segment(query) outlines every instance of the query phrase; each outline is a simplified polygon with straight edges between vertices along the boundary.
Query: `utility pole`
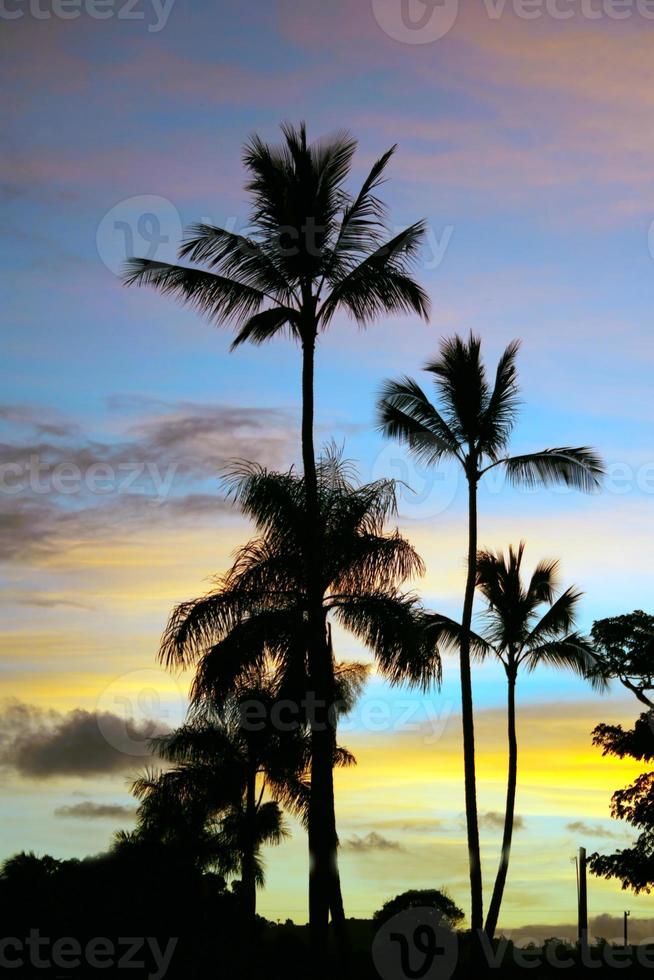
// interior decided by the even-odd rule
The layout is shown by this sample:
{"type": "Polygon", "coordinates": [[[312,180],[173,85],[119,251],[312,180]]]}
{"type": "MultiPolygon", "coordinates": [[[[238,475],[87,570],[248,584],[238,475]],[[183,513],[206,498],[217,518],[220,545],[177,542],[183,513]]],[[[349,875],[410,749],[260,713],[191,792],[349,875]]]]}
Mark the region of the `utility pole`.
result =
{"type": "Polygon", "coordinates": [[[624,911],[624,921],[623,919],[624,927],[624,946],[626,950],[629,944],[628,943],[628,918],[631,914],[630,911],[624,911]]]}
{"type": "Polygon", "coordinates": [[[580,847],[579,852],[577,866],[578,898],[578,940],[582,953],[587,949],[588,941],[588,921],[587,898],[587,874],[586,851],[585,847],[580,847]]]}

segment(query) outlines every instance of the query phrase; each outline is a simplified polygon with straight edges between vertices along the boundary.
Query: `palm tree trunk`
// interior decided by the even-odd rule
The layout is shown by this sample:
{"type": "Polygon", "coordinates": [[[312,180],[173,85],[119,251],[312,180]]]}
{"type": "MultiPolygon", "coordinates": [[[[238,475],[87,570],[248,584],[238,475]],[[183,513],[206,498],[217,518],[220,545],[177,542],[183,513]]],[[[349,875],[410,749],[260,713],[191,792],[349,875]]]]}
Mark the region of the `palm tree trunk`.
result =
{"type": "Polygon", "coordinates": [[[334,719],[332,711],[334,684],[332,657],[326,636],[321,579],[321,540],[314,438],[314,381],[315,329],[311,328],[305,335],[302,347],[303,358],[302,379],[302,450],[306,495],[306,515],[305,558],[307,581],[310,680],[315,698],[312,732],[311,788],[308,823],[309,850],[310,854],[309,907],[310,930],[316,977],[327,968],[329,912],[331,908],[339,945],[343,949],[345,923],[337,859],[337,842],[333,777],[333,764],[335,740],[334,719]]]}
{"type": "Polygon", "coordinates": [[[467,577],[462,620],[462,635],[460,649],[460,674],[461,678],[465,795],[465,801],[471,896],[471,927],[474,939],[483,928],[483,900],[476,788],[474,723],[470,657],[470,636],[476,579],[477,551],[477,475],[468,473],[469,509],[469,532],[467,577]]]}
{"type": "Polygon", "coordinates": [[[516,674],[511,671],[508,675],[508,733],[509,755],[506,806],[501,858],[486,921],[485,929],[489,939],[493,939],[497,925],[508,871],[513,832],[517,777],[517,745],[515,699],[516,674]]]}
{"type": "Polygon", "coordinates": [[[245,844],[242,854],[242,866],[241,870],[245,927],[245,931],[251,941],[254,934],[256,911],[256,881],[255,858],[256,843],[255,838],[256,803],[256,770],[249,772],[247,783],[246,792],[245,823],[245,844]]]}

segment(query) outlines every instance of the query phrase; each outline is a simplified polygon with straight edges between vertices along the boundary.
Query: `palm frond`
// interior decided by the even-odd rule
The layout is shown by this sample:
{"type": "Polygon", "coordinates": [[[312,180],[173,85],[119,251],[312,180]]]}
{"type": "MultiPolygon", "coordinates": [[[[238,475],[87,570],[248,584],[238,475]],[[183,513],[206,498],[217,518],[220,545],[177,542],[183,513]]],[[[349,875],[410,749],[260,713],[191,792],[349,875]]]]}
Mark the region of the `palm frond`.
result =
{"type": "Polygon", "coordinates": [[[394,684],[409,682],[426,690],[432,683],[441,684],[441,659],[432,639],[426,629],[424,614],[415,597],[409,594],[402,595],[379,592],[345,599],[334,608],[334,614],[341,624],[356,636],[373,652],[382,673],[394,684]]]}
{"type": "MultiPolygon", "coordinates": [[[[447,650],[457,653],[460,648],[463,637],[463,627],[454,620],[441,614],[431,613],[425,613],[425,629],[427,634],[436,648],[441,652],[447,650]]],[[[473,656],[481,661],[494,651],[491,644],[481,636],[473,631],[468,632],[470,644],[470,649],[473,656]]]]}
{"type": "Polygon", "coordinates": [[[520,341],[516,340],[507,346],[497,366],[494,386],[486,407],[482,414],[479,435],[479,447],[482,453],[494,458],[506,448],[511,433],[515,424],[519,404],[516,359],[520,346],[520,341]]]}
{"type": "Polygon", "coordinates": [[[285,306],[271,308],[257,313],[250,317],[240,329],[232,343],[231,347],[232,351],[245,342],[249,342],[255,345],[260,345],[283,333],[291,337],[298,338],[299,332],[297,316],[294,310],[285,306]]]}
{"type": "Polygon", "coordinates": [[[185,240],[179,252],[179,258],[187,258],[196,263],[204,263],[220,274],[237,280],[260,290],[284,306],[296,297],[293,288],[272,258],[255,239],[204,223],[197,223],[188,229],[185,240]]]}
{"type": "Polygon", "coordinates": [[[258,311],[266,299],[264,292],[236,279],[220,276],[210,272],[144,259],[134,258],[127,261],[124,281],[126,285],[150,285],[164,294],[170,294],[181,300],[216,322],[231,322],[238,327],[258,311]]]}
{"type": "Polygon", "coordinates": [[[575,621],[577,607],[583,593],[573,587],[568,587],[548,609],[540,620],[533,628],[526,638],[525,645],[529,647],[561,636],[571,629],[575,621]]]}
{"type": "Polygon", "coordinates": [[[593,673],[594,661],[592,650],[592,645],[588,638],[579,633],[572,633],[560,639],[547,641],[527,648],[524,655],[524,663],[528,672],[531,672],[540,666],[548,666],[558,669],[568,670],[589,681],[594,690],[600,693],[608,691],[608,683],[602,678],[593,673]]]}
{"type": "Polygon", "coordinates": [[[605,470],[601,458],[589,447],[559,447],[545,450],[535,453],[497,460],[486,469],[499,465],[503,466],[511,483],[517,486],[529,487],[563,485],[586,492],[596,491],[600,486],[605,470]]]}
{"type": "Polygon", "coordinates": [[[406,377],[398,381],[388,381],[383,384],[378,402],[378,427],[388,437],[396,438],[407,445],[413,454],[429,463],[437,463],[440,459],[454,456],[463,462],[462,449],[456,437],[437,409],[432,405],[424,392],[414,380],[406,377]]]}
{"type": "Polygon", "coordinates": [[[332,258],[328,261],[325,277],[329,281],[334,282],[336,276],[342,274],[343,270],[350,271],[349,267],[354,260],[381,243],[380,239],[386,208],[375,192],[383,181],[385,168],[396,149],[395,144],[375,162],[354,200],[346,206],[333,250],[332,258]]]}
{"type": "Polygon", "coordinates": [[[414,224],[378,248],[350,272],[337,282],[319,310],[319,322],[323,328],[328,325],[339,308],[344,308],[362,327],[381,314],[396,313],[415,313],[424,319],[428,318],[429,302],[427,294],[409,275],[409,268],[419,249],[425,232],[425,225],[422,221],[414,224]]]}
{"type": "Polygon", "coordinates": [[[181,603],[173,610],[161,640],[158,658],[165,666],[182,668],[190,665],[211,645],[228,633],[230,629],[238,623],[243,613],[246,597],[237,592],[219,589],[199,599],[181,603]]]}
{"type": "Polygon", "coordinates": [[[558,560],[552,559],[543,559],[537,565],[532,575],[527,591],[528,596],[532,599],[534,605],[543,602],[550,604],[553,603],[557,586],[557,580],[559,565],[558,560]]]}
{"type": "Polygon", "coordinates": [[[457,440],[468,445],[477,444],[484,429],[484,421],[489,404],[489,389],[484,365],[481,356],[481,339],[471,333],[467,341],[457,335],[441,341],[438,358],[428,363],[425,368],[432,375],[442,403],[441,415],[457,440]]]}
{"type": "Polygon", "coordinates": [[[301,609],[273,608],[256,611],[236,624],[220,641],[209,648],[198,662],[191,692],[191,698],[194,703],[208,698],[220,703],[228,696],[232,696],[241,678],[249,671],[260,672],[268,662],[281,662],[302,656],[306,645],[305,626],[301,609]]]}

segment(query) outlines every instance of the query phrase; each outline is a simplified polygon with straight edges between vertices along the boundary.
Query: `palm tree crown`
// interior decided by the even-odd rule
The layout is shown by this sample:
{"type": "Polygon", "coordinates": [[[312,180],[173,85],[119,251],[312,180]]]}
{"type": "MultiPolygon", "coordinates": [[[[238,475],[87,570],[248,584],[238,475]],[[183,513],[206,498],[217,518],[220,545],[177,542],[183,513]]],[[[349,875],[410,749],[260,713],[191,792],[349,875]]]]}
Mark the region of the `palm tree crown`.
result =
{"type": "Polygon", "coordinates": [[[482,658],[490,653],[495,655],[510,676],[515,676],[522,666],[529,673],[541,665],[570,670],[602,689],[604,685],[589,676],[595,664],[591,641],[573,629],[579,601],[583,593],[571,586],[557,596],[557,577],[559,562],[544,559],[536,567],[526,585],[522,579],[522,567],[525,545],[522,541],[517,548],[509,547],[508,553],[483,551],[478,554],[477,571],[477,587],[487,602],[484,621],[483,637],[473,637],[473,648],[482,658]],[[549,607],[541,614],[542,605],[549,607]]]}
{"type": "Polygon", "coordinates": [[[595,490],[603,473],[603,463],[594,451],[586,447],[560,447],[529,454],[510,457],[508,453],[509,440],[517,419],[519,404],[516,359],[520,344],[517,340],[508,345],[498,363],[493,384],[489,383],[482,359],[480,338],[471,334],[467,341],[458,336],[442,341],[438,358],[428,363],[424,369],[432,376],[440,407],[436,408],[419,385],[410,378],[386,382],[381,393],[379,414],[380,426],[385,433],[406,443],[412,453],[431,465],[447,458],[456,459],[464,468],[469,479],[477,481],[492,468],[502,466],[512,484],[532,486],[561,483],[585,491],[595,490]]]}
{"type": "MultiPolygon", "coordinates": [[[[198,664],[193,696],[219,698],[231,689],[245,670],[258,670],[265,662],[283,673],[279,696],[300,703],[312,685],[307,632],[308,592],[302,566],[305,505],[304,479],[293,471],[276,474],[253,464],[243,464],[231,478],[231,492],[260,534],[237,552],[232,568],[218,581],[216,589],[203,597],[175,608],[161,643],[160,657],[168,666],[198,664]]],[[[413,594],[400,591],[402,581],[422,572],[422,561],[398,530],[387,532],[384,525],[396,509],[395,484],[386,480],[358,486],[350,466],[330,450],[318,463],[318,498],[323,535],[320,585],[325,641],[332,654],[330,618],[359,638],[375,655],[382,671],[395,682],[410,678],[427,684],[440,677],[440,661],[424,628],[424,615],[413,594]]],[[[343,690],[337,679],[344,674],[350,683],[362,672],[359,666],[335,669],[336,687],[331,696],[343,700],[343,690]]]]}
{"type": "Polygon", "coordinates": [[[283,332],[304,341],[327,327],[338,310],[343,310],[362,326],[381,313],[410,312],[426,317],[430,301],[411,277],[410,271],[426,229],[421,220],[390,238],[386,226],[384,205],[377,194],[394,146],[375,162],[356,195],[345,189],[357,143],[346,131],[309,144],[305,124],[296,126],[282,124],[283,143],[271,146],[254,134],[245,146],[242,160],[249,177],[246,187],[251,199],[248,236],[204,223],[190,227],[178,256],[204,268],[189,267],[136,258],[129,261],[125,277],[126,284],[150,285],[181,298],[217,322],[231,322],[237,329],[234,347],[246,341],[259,344],[283,332]]]}

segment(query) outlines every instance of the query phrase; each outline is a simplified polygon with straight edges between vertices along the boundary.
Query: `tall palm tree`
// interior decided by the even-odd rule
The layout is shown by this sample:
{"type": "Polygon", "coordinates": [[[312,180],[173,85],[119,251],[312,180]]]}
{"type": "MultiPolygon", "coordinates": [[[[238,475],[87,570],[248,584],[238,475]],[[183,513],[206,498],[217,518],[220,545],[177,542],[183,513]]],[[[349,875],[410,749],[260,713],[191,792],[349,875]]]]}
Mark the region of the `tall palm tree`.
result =
{"type": "MultiPolygon", "coordinates": [[[[411,312],[427,318],[429,299],[411,276],[412,265],[424,236],[425,222],[418,222],[390,237],[378,191],[395,146],[376,160],[356,195],[346,190],[357,142],[346,132],[308,144],[305,123],[298,126],[282,125],[283,143],[271,146],[255,134],[244,147],[243,162],[250,179],[245,187],[252,199],[248,236],[205,224],[192,226],[178,256],[191,261],[195,266],[168,264],[145,259],[130,260],[125,278],[126,284],[151,285],[190,304],[214,321],[233,324],[237,330],[233,348],[247,341],[258,344],[284,333],[300,343],[302,354],[302,418],[301,431],[306,503],[302,558],[309,600],[307,640],[311,650],[311,678],[317,700],[325,702],[332,684],[331,663],[322,628],[321,590],[322,530],[320,525],[314,435],[314,369],[316,341],[340,311],[363,327],[382,313],[411,312]]],[[[331,887],[336,914],[340,916],[340,885],[330,866],[333,856],[324,814],[334,810],[331,776],[330,733],[315,743],[312,766],[312,815],[308,824],[312,861],[310,888],[310,918],[316,948],[325,948],[331,887]]]]}
{"type": "Polygon", "coordinates": [[[498,364],[493,385],[489,383],[481,356],[481,340],[472,334],[467,340],[457,337],[442,340],[438,357],[424,368],[433,378],[439,407],[433,405],[417,382],[407,377],[384,384],[379,404],[380,429],[388,436],[395,437],[407,445],[410,453],[428,464],[435,465],[445,459],[457,461],[464,471],[468,487],[468,540],[467,573],[460,642],[460,664],[465,782],[465,801],[471,889],[471,925],[474,934],[483,928],[483,903],[476,790],[474,727],[470,656],[470,635],[476,578],[477,530],[477,488],[482,476],[496,468],[501,468],[511,484],[532,486],[562,484],[585,491],[596,489],[603,471],[601,461],[592,449],[563,447],[512,457],[508,455],[509,438],[517,418],[518,396],[516,361],[519,343],[514,341],[507,347],[498,364]]]}
{"type": "MultiPolygon", "coordinates": [[[[335,922],[345,920],[336,885],[338,840],[333,805],[316,811],[315,756],[322,752],[326,738],[329,753],[327,802],[333,801],[333,767],[336,757],[336,726],[339,712],[348,706],[343,694],[343,672],[335,664],[331,636],[332,621],[353,633],[373,651],[382,670],[393,680],[412,678],[427,682],[440,676],[440,663],[423,628],[423,616],[415,596],[399,591],[402,581],[422,571],[421,559],[398,531],[385,532],[386,520],[396,512],[395,485],[389,480],[358,486],[349,466],[331,452],[319,460],[317,468],[318,507],[322,536],[320,591],[320,627],[329,662],[330,684],[321,703],[316,694],[314,667],[306,631],[311,629],[308,613],[313,599],[302,565],[306,508],[305,477],[294,472],[274,473],[253,464],[244,464],[232,477],[231,493],[256,526],[259,535],[236,554],[234,565],[207,596],[179,605],[172,615],[162,641],[160,656],[165,665],[181,667],[198,666],[192,697],[219,699],[248,670],[258,670],[263,663],[272,663],[280,673],[279,699],[295,709],[291,718],[287,710],[283,720],[309,728],[311,741],[311,790],[308,831],[321,821],[320,834],[309,838],[312,860],[318,848],[331,873],[327,888],[335,922]]],[[[348,684],[357,683],[358,667],[344,671],[348,684]]]]}
{"type": "Polygon", "coordinates": [[[529,673],[542,666],[571,671],[591,682],[600,691],[606,686],[601,678],[590,676],[595,664],[591,641],[573,629],[581,593],[571,586],[558,595],[558,561],[543,560],[536,567],[527,585],[523,583],[521,576],[524,542],[516,549],[510,547],[507,556],[500,552],[480,551],[477,560],[477,587],[486,600],[485,627],[481,638],[474,637],[474,649],[483,656],[494,655],[504,667],[508,684],[508,741],[509,753],[506,804],[501,856],[484,929],[491,940],[494,936],[501,907],[508,870],[514,822],[518,761],[515,696],[518,673],[522,669],[529,673]],[[540,610],[544,605],[548,608],[541,614],[540,610]]]}

